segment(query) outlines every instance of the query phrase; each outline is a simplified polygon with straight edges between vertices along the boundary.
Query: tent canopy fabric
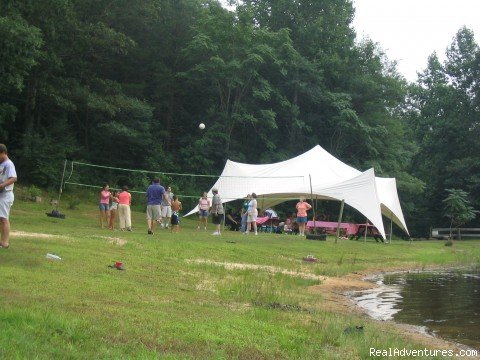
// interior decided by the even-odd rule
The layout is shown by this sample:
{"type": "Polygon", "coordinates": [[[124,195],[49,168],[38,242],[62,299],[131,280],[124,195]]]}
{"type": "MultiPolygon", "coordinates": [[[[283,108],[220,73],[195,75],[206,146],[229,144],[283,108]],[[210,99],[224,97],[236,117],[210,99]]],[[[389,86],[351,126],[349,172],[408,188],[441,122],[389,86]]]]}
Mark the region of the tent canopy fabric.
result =
{"type": "MultiPolygon", "coordinates": [[[[403,230],[408,233],[398,196],[395,178],[376,178],[373,168],[362,172],[340,161],[318,145],[312,149],[298,156],[278,163],[257,165],[240,163],[227,160],[225,167],[219,178],[209,191],[207,196],[212,197],[212,189],[217,188],[224,203],[244,198],[253,192],[257,194],[257,201],[260,208],[265,209],[285,201],[296,199],[300,196],[313,194],[318,199],[333,199],[345,202],[367,217],[385,239],[385,233],[382,218],[382,214],[391,219],[403,230]]],[[[199,208],[195,208],[185,216],[191,215],[196,212],[199,208]]]]}

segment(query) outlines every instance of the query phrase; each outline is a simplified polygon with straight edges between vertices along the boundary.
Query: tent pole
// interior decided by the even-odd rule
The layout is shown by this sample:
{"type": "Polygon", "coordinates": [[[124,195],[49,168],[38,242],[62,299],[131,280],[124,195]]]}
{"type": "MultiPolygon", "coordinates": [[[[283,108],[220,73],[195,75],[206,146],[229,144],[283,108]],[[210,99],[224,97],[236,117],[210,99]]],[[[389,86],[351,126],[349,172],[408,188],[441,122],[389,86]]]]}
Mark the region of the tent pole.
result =
{"type": "Polygon", "coordinates": [[[368,218],[366,218],[365,223],[365,227],[364,238],[364,242],[366,243],[368,228],[368,218]]]}
{"type": "Polygon", "coordinates": [[[338,241],[339,236],[340,232],[340,226],[342,219],[344,207],[344,198],[341,203],[340,211],[337,226],[337,228],[335,242],[336,244],[338,241]]]}
{"type": "Polygon", "coordinates": [[[390,228],[389,241],[389,245],[392,241],[393,225],[392,214],[391,212],[390,221],[390,228]]]}
{"type": "Polygon", "coordinates": [[[223,218],[224,218],[223,221],[222,232],[225,232],[225,221],[226,217],[227,207],[226,202],[225,204],[223,218]]]}
{"type": "Polygon", "coordinates": [[[313,210],[313,233],[315,233],[316,227],[315,220],[316,216],[316,212],[315,205],[313,198],[313,192],[312,185],[311,174],[309,174],[310,185],[311,197],[312,204],[313,210]]]}

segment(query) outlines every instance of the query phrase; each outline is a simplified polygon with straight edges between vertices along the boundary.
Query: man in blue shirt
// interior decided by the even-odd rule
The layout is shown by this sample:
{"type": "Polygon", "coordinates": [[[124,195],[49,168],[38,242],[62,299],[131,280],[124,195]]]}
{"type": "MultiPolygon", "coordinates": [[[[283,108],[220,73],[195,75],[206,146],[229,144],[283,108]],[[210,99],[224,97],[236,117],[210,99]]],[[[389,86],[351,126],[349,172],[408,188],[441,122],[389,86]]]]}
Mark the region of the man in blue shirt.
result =
{"type": "Polygon", "coordinates": [[[161,219],[161,209],[160,209],[162,201],[166,201],[164,200],[169,198],[166,195],[164,187],[160,185],[160,181],[158,178],[153,180],[153,183],[148,187],[146,192],[147,202],[147,211],[146,209],[147,216],[148,234],[153,235],[154,227],[157,221],[161,219]]]}

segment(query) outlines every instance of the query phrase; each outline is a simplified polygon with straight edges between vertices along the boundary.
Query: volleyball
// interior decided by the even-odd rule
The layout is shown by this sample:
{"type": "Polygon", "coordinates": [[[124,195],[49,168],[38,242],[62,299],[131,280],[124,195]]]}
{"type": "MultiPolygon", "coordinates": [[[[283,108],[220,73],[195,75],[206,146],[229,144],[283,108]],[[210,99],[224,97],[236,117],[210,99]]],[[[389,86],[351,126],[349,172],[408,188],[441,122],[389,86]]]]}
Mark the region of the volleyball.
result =
{"type": "Polygon", "coordinates": [[[204,128],[205,130],[205,124],[204,123],[200,123],[199,125],[199,129],[203,130],[204,128]]]}

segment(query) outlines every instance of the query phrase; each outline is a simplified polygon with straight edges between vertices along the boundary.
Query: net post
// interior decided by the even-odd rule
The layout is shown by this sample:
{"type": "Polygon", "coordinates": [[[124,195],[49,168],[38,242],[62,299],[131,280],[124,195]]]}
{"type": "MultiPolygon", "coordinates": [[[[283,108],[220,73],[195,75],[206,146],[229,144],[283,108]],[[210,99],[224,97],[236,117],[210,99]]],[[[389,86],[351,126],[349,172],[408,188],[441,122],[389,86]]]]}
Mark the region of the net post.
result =
{"type": "Polygon", "coordinates": [[[59,189],[59,193],[57,202],[56,207],[56,211],[58,211],[60,200],[63,190],[64,179],[66,168],[67,163],[67,159],[65,159],[63,169],[60,186],[59,189]]]}

